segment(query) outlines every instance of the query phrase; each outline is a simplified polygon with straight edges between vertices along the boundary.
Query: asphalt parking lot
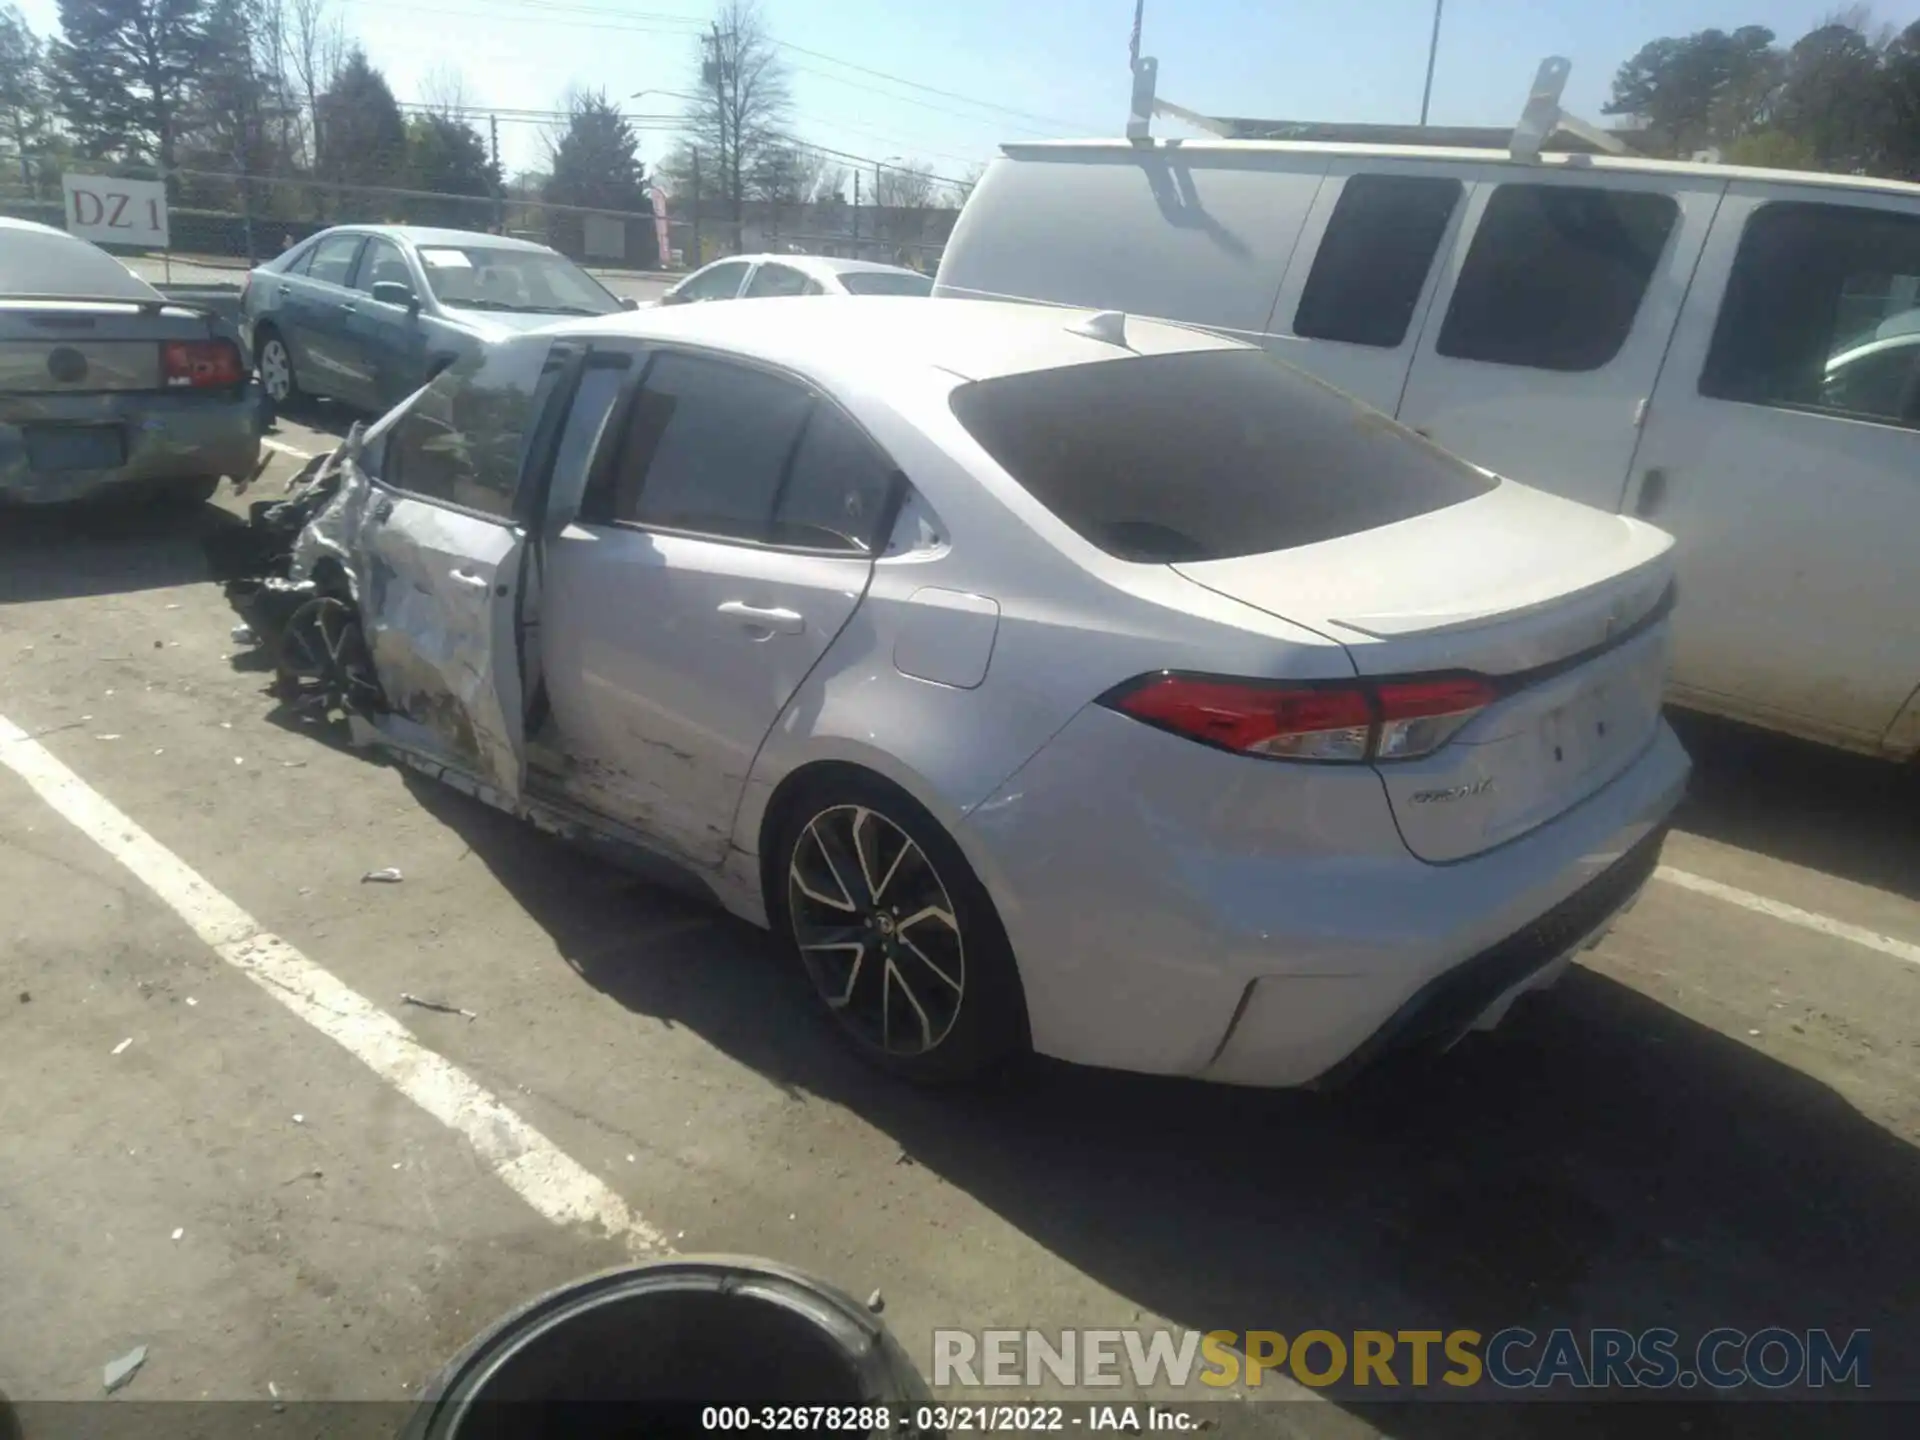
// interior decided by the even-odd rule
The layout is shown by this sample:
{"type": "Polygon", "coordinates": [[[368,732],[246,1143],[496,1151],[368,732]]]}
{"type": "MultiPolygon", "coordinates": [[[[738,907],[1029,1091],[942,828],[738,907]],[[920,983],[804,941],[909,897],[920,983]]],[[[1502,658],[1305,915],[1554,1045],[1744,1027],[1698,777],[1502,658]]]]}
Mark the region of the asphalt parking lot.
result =
{"type": "MultiPolygon", "coordinates": [[[[227,495],[179,522],[15,513],[0,526],[0,746],[22,760],[0,765],[0,1132],[0,1388],[17,1401],[97,1398],[104,1362],[146,1344],[128,1399],[406,1399],[481,1325],[541,1290],[635,1254],[720,1251],[773,1256],[885,1301],[886,1320],[923,1366],[936,1328],[1175,1325],[1203,1330],[1816,1327],[1872,1330],[1875,1386],[1920,1396],[1920,786],[1914,775],[1697,720],[1684,726],[1699,772],[1660,877],[1618,930],[1553,989],[1434,1067],[1381,1073],[1338,1095],[1247,1092],[1041,1066],[1015,1089],[937,1096],[900,1089],[845,1055],[758,934],[693,898],[604,866],[432,783],[349,750],[278,708],[202,560],[201,539],[245,508],[227,495]],[[276,936],[339,989],[248,947],[276,936]],[[156,896],[172,864],[209,888],[156,896]],[[464,1101],[423,1109],[424,1090],[462,1083],[464,1101]]],[[[1576,1407],[1378,1406],[1291,1390],[1272,1428],[1312,1437],[1612,1433],[1615,1423],[1576,1407]]],[[[344,423],[323,409],[279,425],[268,492],[344,423]]],[[[1755,1406],[1676,1418],[1693,1435],[1755,1433],[1755,1406]]],[[[1836,1433],[1832,1418],[1775,1410],[1766,1420],[1808,1435],[1836,1433]]]]}

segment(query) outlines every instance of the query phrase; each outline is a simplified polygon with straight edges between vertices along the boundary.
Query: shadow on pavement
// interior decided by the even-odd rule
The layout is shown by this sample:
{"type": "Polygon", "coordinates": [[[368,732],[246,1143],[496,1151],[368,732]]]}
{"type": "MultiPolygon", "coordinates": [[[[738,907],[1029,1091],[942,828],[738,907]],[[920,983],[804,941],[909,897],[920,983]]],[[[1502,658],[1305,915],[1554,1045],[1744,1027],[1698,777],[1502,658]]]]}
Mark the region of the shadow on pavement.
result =
{"type": "Polygon", "coordinates": [[[237,516],[211,503],[187,510],[164,505],[102,504],[10,508],[0,519],[0,604],[18,604],[180,586],[209,578],[204,550],[210,538],[243,524],[237,516]]]}
{"type": "MultiPolygon", "coordinates": [[[[699,902],[582,872],[594,862],[438,785],[418,784],[420,802],[456,830],[547,931],[582,978],[636,1012],[685,1026],[775,1083],[832,1100],[895,1138],[909,1155],[1144,1312],[1196,1329],[1383,1329],[1673,1327],[1687,1345],[1715,1326],[1871,1329],[1875,1392],[1920,1395],[1920,1152],[1866,1119],[1827,1087],[1585,968],[1438,1064],[1370,1075],[1337,1095],[1235,1090],[1044,1064],[988,1093],[916,1092],[869,1071],[831,1036],[802,980],[760,932],[723,916],[689,928],[699,902]]],[[[1362,1403],[1379,1392],[1327,1393],[1394,1437],[1801,1434],[1896,1433],[1904,1406],[1851,1405],[1844,1415],[1780,1405],[1658,1407],[1362,1403]]]]}
{"type": "Polygon", "coordinates": [[[1676,820],[1683,831],[1920,901],[1920,765],[1899,765],[1816,746],[1709,717],[1673,711],[1671,718],[1696,766],[1686,800],[1676,820]]]}

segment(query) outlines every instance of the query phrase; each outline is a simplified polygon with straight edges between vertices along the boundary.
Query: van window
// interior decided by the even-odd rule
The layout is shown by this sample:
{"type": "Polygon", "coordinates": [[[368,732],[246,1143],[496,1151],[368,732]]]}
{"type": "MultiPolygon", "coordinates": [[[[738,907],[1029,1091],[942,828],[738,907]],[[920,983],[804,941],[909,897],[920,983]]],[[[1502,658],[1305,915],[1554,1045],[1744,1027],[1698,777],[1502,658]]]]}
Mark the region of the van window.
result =
{"type": "Polygon", "coordinates": [[[1372,175],[1355,175],[1346,180],[1315,257],[1294,318],[1293,331],[1297,336],[1387,348],[1399,347],[1405,337],[1436,252],[1464,189],[1460,181],[1452,178],[1372,175]]]}
{"type": "Polygon", "coordinates": [[[1650,192],[1554,185],[1502,184],[1492,194],[1465,261],[1436,345],[1439,354],[1454,358],[1567,372],[1592,371],[1608,363],[1622,347],[1677,217],[1679,207],[1671,196],[1650,192]]]}
{"type": "Polygon", "coordinates": [[[1920,426],[1920,218],[1880,210],[1818,203],[1780,202],[1763,206],[1747,221],[1698,388],[1710,397],[1920,426]]]}
{"type": "Polygon", "coordinates": [[[1193,562],[1271,552],[1354,534],[1466,501],[1492,489],[1494,480],[1340,392],[1257,351],[1239,348],[1105,360],[960,385],[950,406],[966,430],[1017,483],[1079,536],[1116,558],[1147,563],[1193,562]]]}

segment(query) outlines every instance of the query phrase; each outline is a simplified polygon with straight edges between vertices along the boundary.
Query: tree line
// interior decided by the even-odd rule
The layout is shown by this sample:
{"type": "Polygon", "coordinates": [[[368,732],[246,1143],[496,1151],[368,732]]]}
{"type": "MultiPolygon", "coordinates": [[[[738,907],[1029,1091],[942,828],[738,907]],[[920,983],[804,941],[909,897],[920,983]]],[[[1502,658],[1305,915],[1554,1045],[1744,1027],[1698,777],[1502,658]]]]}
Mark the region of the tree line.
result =
{"type": "Polygon", "coordinates": [[[1708,154],[1730,163],[1920,180],[1920,21],[1900,30],[1875,24],[1868,9],[1855,6],[1826,20],[1789,45],[1778,44],[1774,31],[1758,25],[1652,40],[1619,68],[1605,113],[1632,118],[1644,126],[1632,139],[1638,150],[1682,159],[1708,154]]]}
{"type": "MultiPolygon", "coordinates": [[[[435,72],[421,101],[404,104],[334,11],[334,0],[59,0],[59,35],[36,36],[15,7],[0,2],[0,188],[44,201],[58,199],[60,173],[78,166],[165,177],[175,206],[245,212],[260,221],[382,219],[483,228],[521,201],[646,214],[650,209],[648,178],[633,125],[605,92],[569,90],[554,117],[541,166],[503,175],[494,133],[482,133],[458,72],[435,72]]],[[[660,169],[680,211],[698,195],[704,214],[738,222],[747,203],[846,205],[850,168],[794,135],[788,69],[753,0],[723,0],[689,62],[680,135],[660,169]]],[[[923,163],[901,161],[874,168],[864,201],[909,210],[954,201],[923,163]]],[[[553,214],[547,225],[577,231],[580,221],[553,214]]]]}

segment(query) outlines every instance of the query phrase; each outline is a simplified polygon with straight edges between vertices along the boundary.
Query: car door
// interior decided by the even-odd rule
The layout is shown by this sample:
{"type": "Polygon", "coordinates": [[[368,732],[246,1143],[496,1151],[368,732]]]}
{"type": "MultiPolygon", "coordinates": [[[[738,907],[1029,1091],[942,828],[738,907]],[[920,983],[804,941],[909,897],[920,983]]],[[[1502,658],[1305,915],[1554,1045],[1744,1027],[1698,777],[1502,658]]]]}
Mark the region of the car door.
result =
{"type": "Polygon", "coordinates": [[[387,238],[369,237],[359,259],[353,282],[353,309],[348,312],[348,341],[357,383],[363,387],[363,404],[382,411],[416,389],[426,378],[426,330],[419,313],[420,284],[399,245],[387,238]],[[373,286],[380,283],[401,284],[417,299],[414,306],[395,304],[373,298],[373,286]]]}
{"type": "Polygon", "coordinates": [[[521,793],[524,749],[520,626],[528,532],[520,507],[521,481],[538,427],[535,422],[564,373],[564,360],[539,336],[493,346],[485,355],[460,362],[436,379],[395,423],[372,459],[372,494],[359,534],[361,624],[391,712],[377,721],[387,740],[423,759],[469,774],[509,800],[521,793]]]}
{"type": "Polygon", "coordinates": [[[791,296],[805,294],[808,284],[808,275],[794,267],[773,261],[757,264],[744,290],[744,298],[791,296]]]}
{"type": "Polygon", "coordinates": [[[289,277],[284,334],[290,347],[300,387],[307,392],[364,404],[364,390],[357,378],[348,322],[355,296],[349,287],[365,237],[358,234],[332,234],[320,238],[304,275],[289,277]]]}
{"type": "Polygon", "coordinates": [[[751,268],[751,263],[743,260],[724,260],[715,262],[672,289],[663,298],[663,303],[679,304],[736,299],[751,268]]]}
{"type": "Polygon", "coordinates": [[[1707,709],[1863,749],[1879,745],[1920,680],[1920,612],[1913,595],[1915,537],[1920,535],[1920,429],[1911,374],[1860,368],[1860,349],[1884,326],[1897,332],[1920,287],[1920,216],[1904,198],[1737,181],[1728,190],[1654,398],[1634,468],[1630,508],[1676,536],[1681,600],[1675,619],[1674,672],[1680,699],[1707,709]]]}
{"type": "Polygon", "coordinates": [[[1397,418],[1480,466],[1544,489],[1611,510],[1620,506],[1641,421],[1724,184],[1716,179],[1606,172],[1566,166],[1531,168],[1517,181],[1513,167],[1482,166],[1471,192],[1462,232],[1411,367],[1397,418]]]}
{"type": "Polygon", "coordinates": [[[542,643],[560,785],[572,798],[634,828],[690,864],[716,867],[727,855],[733,816],[760,745],[788,702],[854,613],[871,577],[874,548],[888,521],[895,472],[883,455],[835,403],[792,376],[709,355],[669,349],[652,354],[599,448],[576,518],[546,546],[542,643]]]}

